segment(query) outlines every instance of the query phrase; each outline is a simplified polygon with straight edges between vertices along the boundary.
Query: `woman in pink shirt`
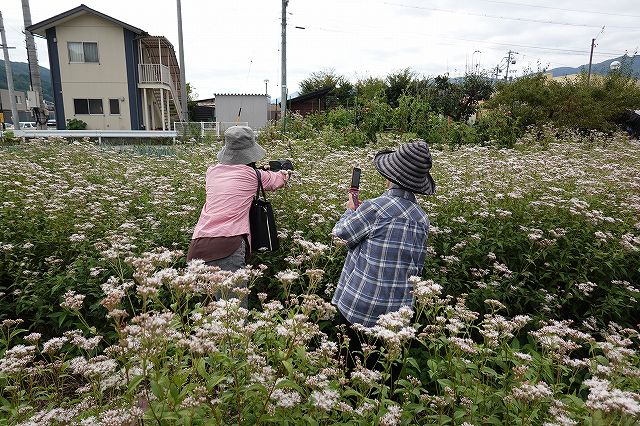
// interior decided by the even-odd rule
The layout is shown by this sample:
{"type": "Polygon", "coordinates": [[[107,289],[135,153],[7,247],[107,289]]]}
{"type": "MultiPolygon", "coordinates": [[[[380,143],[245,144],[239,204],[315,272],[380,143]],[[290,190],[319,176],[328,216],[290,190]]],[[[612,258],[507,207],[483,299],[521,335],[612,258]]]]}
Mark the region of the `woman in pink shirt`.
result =
{"type": "MultiPolygon", "coordinates": [[[[224,136],[224,145],[217,156],[219,164],[208,167],[206,174],[206,201],[202,209],[199,220],[195,227],[186,260],[201,259],[208,265],[217,266],[224,270],[235,271],[245,266],[250,249],[249,208],[259,186],[255,167],[255,163],[264,157],[267,152],[256,142],[253,130],[246,126],[233,126],[226,130],[224,136]]],[[[276,172],[259,170],[264,190],[274,190],[284,186],[289,176],[286,171],[276,172]]],[[[246,307],[246,298],[241,298],[246,307]]]]}

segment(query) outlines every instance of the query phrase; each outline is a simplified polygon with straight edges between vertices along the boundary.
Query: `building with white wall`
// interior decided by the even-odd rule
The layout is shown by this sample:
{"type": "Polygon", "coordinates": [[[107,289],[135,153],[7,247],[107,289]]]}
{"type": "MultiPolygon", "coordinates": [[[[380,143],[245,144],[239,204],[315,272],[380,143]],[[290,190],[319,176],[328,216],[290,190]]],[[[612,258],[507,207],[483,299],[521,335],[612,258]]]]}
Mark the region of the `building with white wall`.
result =
{"type": "Polygon", "coordinates": [[[263,94],[215,94],[215,121],[220,122],[222,131],[234,123],[247,123],[252,129],[257,130],[266,126],[268,122],[270,96],[263,94]]]}

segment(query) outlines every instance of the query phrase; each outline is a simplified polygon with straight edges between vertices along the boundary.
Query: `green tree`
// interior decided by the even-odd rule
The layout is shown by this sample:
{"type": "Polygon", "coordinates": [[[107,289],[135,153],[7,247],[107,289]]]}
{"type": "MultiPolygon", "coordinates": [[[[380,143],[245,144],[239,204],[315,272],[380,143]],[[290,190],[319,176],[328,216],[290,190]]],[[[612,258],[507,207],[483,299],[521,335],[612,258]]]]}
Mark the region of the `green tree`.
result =
{"type": "Polygon", "coordinates": [[[187,107],[189,119],[193,120],[194,111],[196,106],[196,101],[199,96],[195,88],[191,83],[187,82],[186,84],[187,100],[187,107]]]}
{"type": "Polygon", "coordinates": [[[460,93],[460,87],[452,82],[447,75],[440,75],[428,81],[429,83],[423,92],[434,110],[446,116],[455,116],[457,112],[457,107],[461,96],[460,93]]]}
{"type": "Polygon", "coordinates": [[[479,102],[488,99],[493,92],[493,82],[486,75],[480,74],[467,73],[460,85],[458,107],[456,113],[453,115],[456,120],[465,120],[475,113],[479,102]]]}
{"type": "Polygon", "coordinates": [[[303,95],[327,88],[331,89],[327,96],[326,102],[328,108],[334,108],[338,106],[346,106],[353,103],[355,93],[353,89],[353,85],[344,76],[336,74],[335,70],[329,69],[312,73],[300,83],[300,94],[303,95]]]}
{"type": "Polygon", "coordinates": [[[399,99],[403,94],[412,92],[414,85],[415,74],[409,67],[402,70],[388,74],[385,79],[387,100],[390,105],[395,108],[399,105],[399,99]]]}
{"type": "Polygon", "coordinates": [[[367,77],[356,82],[355,87],[355,92],[358,104],[363,105],[370,101],[376,100],[377,101],[386,102],[386,93],[387,85],[383,79],[374,77],[367,77]]]}

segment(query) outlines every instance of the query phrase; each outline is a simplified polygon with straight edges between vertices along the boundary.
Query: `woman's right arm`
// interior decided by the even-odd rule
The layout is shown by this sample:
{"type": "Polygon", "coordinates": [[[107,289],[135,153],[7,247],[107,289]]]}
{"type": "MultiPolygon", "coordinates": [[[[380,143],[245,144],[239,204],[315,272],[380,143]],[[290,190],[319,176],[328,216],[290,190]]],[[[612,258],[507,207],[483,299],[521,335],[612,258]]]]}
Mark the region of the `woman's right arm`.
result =
{"type": "Polygon", "coordinates": [[[289,178],[287,171],[282,171],[274,172],[266,170],[258,170],[261,175],[262,184],[265,190],[270,190],[272,191],[277,189],[283,187],[289,178]]]}

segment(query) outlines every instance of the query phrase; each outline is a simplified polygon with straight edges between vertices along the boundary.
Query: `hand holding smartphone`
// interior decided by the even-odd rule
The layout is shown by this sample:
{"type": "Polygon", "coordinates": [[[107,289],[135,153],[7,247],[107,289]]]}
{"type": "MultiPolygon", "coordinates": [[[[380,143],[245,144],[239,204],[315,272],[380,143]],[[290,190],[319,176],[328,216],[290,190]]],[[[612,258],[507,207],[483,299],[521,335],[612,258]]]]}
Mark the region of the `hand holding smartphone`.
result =
{"type": "Polygon", "coordinates": [[[359,192],[360,181],[361,169],[357,167],[353,167],[352,171],[351,182],[349,192],[352,198],[354,206],[354,209],[357,209],[360,204],[360,202],[358,198],[359,192]]]}

